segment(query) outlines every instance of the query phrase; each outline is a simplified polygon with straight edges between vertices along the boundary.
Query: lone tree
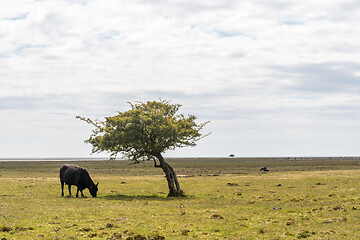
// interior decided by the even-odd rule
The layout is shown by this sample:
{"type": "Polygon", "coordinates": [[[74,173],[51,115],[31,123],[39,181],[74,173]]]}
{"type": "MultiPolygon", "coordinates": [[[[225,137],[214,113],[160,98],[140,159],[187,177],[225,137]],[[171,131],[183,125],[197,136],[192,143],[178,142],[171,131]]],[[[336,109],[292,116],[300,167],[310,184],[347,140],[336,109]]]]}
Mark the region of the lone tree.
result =
{"type": "Polygon", "coordinates": [[[196,146],[196,142],[207,135],[203,135],[199,132],[208,122],[201,123],[199,124],[195,123],[196,116],[192,115],[185,116],[181,114],[175,115],[181,106],[180,104],[172,104],[168,101],[164,100],[156,101],[138,102],[135,104],[130,103],[131,110],[120,112],[116,115],[111,117],[105,117],[105,121],[93,120],[78,116],[76,117],[96,127],[95,128],[89,138],[84,142],[89,143],[93,146],[92,153],[105,151],[111,153],[110,159],[115,159],[118,153],[122,154],[126,158],[137,163],[141,161],[148,160],[154,161],[154,167],[160,167],[165,173],[169,189],[169,196],[181,196],[184,194],[180,187],[176,174],[173,168],[167,163],[162,155],[165,151],[188,146],[196,146]]]}

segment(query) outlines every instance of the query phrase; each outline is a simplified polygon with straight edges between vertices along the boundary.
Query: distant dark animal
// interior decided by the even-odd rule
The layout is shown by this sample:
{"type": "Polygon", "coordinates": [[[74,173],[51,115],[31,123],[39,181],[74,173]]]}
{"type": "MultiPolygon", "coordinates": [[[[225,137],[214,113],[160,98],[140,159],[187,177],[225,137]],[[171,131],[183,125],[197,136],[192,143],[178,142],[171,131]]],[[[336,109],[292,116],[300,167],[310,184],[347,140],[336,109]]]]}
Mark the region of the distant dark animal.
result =
{"type": "Polygon", "coordinates": [[[238,186],[240,184],[234,183],[227,183],[228,186],[238,186]]]}
{"type": "Polygon", "coordinates": [[[234,154],[230,154],[229,156],[230,158],[234,158],[236,156],[234,154]]]}
{"type": "Polygon", "coordinates": [[[270,170],[267,169],[267,167],[263,167],[259,170],[262,171],[266,172],[270,170]]]}
{"type": "Polygon", "coordinates": [[[79,190],[81,193],[82,198],[84,196],[83,191],[84,189],[88,188],[90,193],[93,197],[97,196],[98,187],[98,183],[95,185],[86,169],[76,166],[66,164],[60,168],[60,179],[62,191],[62,196],[64,196],[64,183],[68,185],[69,192],[69,196],[71,196],[71,186],[73,185],[77,186],[77,190],[76,197],[78,197],[79,190]]]}

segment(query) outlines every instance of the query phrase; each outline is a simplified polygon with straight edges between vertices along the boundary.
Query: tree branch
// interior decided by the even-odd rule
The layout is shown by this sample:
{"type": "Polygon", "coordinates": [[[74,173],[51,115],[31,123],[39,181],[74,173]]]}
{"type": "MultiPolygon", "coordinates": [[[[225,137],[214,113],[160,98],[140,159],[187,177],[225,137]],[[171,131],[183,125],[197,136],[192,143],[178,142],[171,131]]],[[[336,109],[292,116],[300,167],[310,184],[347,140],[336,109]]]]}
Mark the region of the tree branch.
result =
{"type": "Polygon", "coordinates": [[[156,160],[154,157],[153,161],[154,159],[154,167],[157,168],[161,168],[160,163],[158,166],[156,160]]]}

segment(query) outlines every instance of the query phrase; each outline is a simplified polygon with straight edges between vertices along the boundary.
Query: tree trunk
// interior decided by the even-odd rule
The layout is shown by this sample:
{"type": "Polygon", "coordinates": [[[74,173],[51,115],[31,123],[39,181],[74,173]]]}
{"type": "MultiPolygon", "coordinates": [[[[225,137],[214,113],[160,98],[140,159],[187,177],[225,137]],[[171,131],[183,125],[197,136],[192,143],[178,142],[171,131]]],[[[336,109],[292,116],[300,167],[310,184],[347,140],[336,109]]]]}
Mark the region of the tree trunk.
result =
{"type": "Polygon", "coordinates": [[[155,154],[156,158],[159,160],[160,164],[159,166],[155,165],[156,167],[160,167],[164,171],[168,183],[169,191],[168,197],[177,197],[184,196],[184,192],[181,190],[180,185],[178,181],[176,173],[172,167],[167,163],[166,164],[165,160],[161,154],[162,153],[157,153],[159,154],[155,154]]]}

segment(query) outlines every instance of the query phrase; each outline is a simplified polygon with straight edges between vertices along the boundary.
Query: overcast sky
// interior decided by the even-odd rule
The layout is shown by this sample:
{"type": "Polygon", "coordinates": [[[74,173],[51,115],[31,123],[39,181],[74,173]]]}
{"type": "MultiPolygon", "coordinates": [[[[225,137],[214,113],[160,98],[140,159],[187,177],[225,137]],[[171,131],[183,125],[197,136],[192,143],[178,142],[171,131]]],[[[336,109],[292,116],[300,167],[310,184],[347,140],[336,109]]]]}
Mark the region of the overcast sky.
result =
{"type": "MultiPolygon", "coordinates": [[[[184,148],[166,153],[167,157],[210,157],[227,156],[232,153],[239,157],[306,156],[360,156],[360,3],[356,1],[317,0],[290,1],[244,0],[196,0],[173,1],[161,0],[16,0],[3,2],[0,9],[0,158],[17,157],[90,157],[91,147],[83,142],[91,133],[92,127],[74,117],[78,115],[98,119],[129,109],[128,102],[164,99],[182,104],[181,113],[197,115],[199,122],[210,120],[203,133],[212,132],[210,136],[200,141],[195,148],[184,148]]],[[[109,156],[105,154],[92,156],[109,156]]]]}

